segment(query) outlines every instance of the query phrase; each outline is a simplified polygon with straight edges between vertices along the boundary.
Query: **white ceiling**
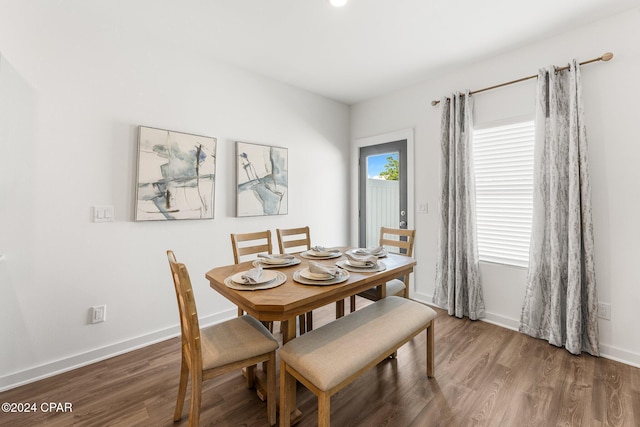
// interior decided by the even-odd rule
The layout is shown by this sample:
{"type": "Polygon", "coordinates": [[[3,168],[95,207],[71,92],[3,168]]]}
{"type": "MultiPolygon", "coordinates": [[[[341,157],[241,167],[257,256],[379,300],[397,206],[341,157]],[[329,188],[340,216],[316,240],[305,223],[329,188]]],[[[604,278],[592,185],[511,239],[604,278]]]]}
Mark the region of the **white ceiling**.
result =
{"type": "Polygon", "coordinates": [[[484,59],[593,21],[640,5],[640,0],[351,0],[342,8],[334,8],[324,0],[60,0],[57,7],[74,7],[74,16],[96,22],[103,28],[123,28],[220,60],[345,103],[351,104],[420,82],[454,67],[484,59]]]}

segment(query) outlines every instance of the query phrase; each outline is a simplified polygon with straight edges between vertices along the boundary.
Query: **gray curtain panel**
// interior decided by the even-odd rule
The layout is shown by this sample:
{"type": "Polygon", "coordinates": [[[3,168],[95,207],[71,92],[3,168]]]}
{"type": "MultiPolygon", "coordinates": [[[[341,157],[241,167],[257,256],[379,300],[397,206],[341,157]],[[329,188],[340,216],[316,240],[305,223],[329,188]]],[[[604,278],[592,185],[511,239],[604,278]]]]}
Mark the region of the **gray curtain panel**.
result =
{"type": "Polygon", "coordinates": [[[567,71],[558,72],[552,67],[539,70],[537,88],[536,139],[534,166],[534,207],[528,277],[520,327],[520,331],[534,337],[544,339],[555,346],[563,346],[574,355],[583,351],[599,356],[596,284],[594,262],[594,246],[586,134],[584,119],[579,64],[574,60],[567,71]]]}
{"type": "Polygon", "coordinates": [[[436,286],[433,299],[434,303],[448,310],[449,314],[458,317],[466,316],[474,320],[484,317],[485,309],[479,274],[475,210],[475,191],[472,156],[472,101],[468,92],[464,94],[455,94],[449,98],[442,98],[441,139],[441,179],[440,218],[436,272],[436,286]]]}

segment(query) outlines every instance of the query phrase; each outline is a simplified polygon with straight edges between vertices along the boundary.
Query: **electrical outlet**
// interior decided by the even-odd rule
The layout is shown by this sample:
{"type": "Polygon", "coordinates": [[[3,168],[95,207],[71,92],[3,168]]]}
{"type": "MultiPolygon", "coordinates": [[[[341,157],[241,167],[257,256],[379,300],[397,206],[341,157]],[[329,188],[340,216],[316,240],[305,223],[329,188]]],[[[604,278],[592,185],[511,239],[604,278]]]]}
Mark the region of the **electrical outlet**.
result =
{"type": "Polygon", "coordinates": [[[611,319],[611,308],[610,304],[606,303],[599,302],[597,308],[597,316],[602,319],[609,320],[611,319]]]}
{"type": "Polygon", "coordinates": [[[103,322],[106,320],[106,305],[102,305],[98,306],[95,306],[91,307],[91,323],[93,324],[103,322]]]}

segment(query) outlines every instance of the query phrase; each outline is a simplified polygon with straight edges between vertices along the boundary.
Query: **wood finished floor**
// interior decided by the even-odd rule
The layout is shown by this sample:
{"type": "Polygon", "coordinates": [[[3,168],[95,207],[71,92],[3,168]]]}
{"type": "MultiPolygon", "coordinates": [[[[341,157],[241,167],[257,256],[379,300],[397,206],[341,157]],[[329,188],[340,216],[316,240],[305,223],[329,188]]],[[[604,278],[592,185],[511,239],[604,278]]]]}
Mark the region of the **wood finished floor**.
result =
{"type": "MultiPolygon", "coordinates": [[[[397,359],[385,361],[332,397],[332,426],[640,426],[640,369],[609,360],[587,356],[574,356],[543,341],[486,323],[452,318],[439,309],[435,325],[436,378],[428,380],[425,374],[425,335],[421,334],[399,350],[397,359]]],[[[0,413],[1,426],[187,426],[187,400],[182,422],[172,423],[179,371],[179,339],[176,338],[56,376],[1,393],[0,402],[71,402],[74,408],[72,413],[46,413],[22,414],[0,413]]],[[[201,425],[220,426],[266,426],[266,408],[253,391],[245,388],[240,371],[205,382],[203,391],[201,425]]],[[[298,404],[304,415],[298,426],[316,426],[317,404],[315,396],[303,387],[298,386],[298,404]]],[[[334,308],[329,306],[313,312],[316,327],[334,319],[334,308]]],[[[359,299],[359,308],[369,302],[359,299]]]]}

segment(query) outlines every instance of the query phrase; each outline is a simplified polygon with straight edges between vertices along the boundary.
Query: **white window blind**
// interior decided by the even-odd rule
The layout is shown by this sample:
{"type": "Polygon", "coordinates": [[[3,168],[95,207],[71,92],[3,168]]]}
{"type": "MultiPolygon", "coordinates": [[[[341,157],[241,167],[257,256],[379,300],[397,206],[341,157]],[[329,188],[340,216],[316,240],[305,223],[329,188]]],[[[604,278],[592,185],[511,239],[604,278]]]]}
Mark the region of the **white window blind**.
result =
{"type": "Polygon", "coordinates": [[[474,164],[476,183],[476,211],[479,260],[524,267],[528,266],[529,243],[531,234],[533,185],[533,155],[535,133],[533,121],[484,129],[474,130],[473,135],[474,164]]]}

